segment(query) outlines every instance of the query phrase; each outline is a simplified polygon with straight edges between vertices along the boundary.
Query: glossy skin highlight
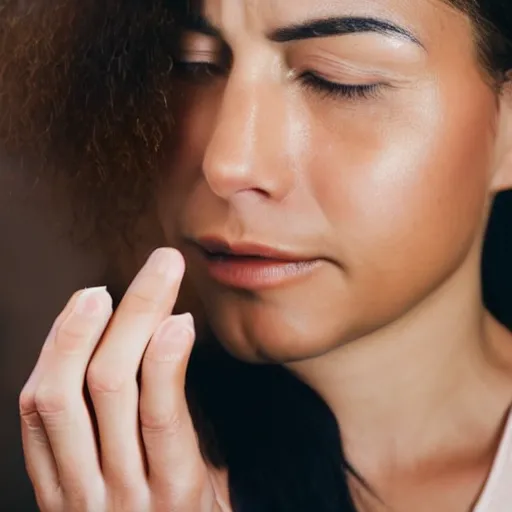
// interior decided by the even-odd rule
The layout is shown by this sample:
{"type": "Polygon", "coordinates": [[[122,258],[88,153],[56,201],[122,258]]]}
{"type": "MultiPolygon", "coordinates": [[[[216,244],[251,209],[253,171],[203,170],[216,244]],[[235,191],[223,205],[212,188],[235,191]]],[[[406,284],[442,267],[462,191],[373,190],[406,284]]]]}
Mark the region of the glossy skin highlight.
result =
{"type": "MultiPolygon", "coordinates": [[[[313,358],[397,323],[423,305],[429,296],[449,282],[475,283],[482,239],[502,149],[498,132],[500,114],[495,95],[476,60],[474,32],[468,19],[442,2],[353,1],[336,3],[305,0],[290,5],[286,0],[253,3],[238,0],[204,1],[203,15],[219,32],[219,38],[192,30],[184,35],[176,69],[183,82],[183,97],[178,98],[176,162],[163,196],[161,214],[167,229],[187,237],[219,236],[232,243],[259,243],[320,260],[323,264],[306,280],[269,290],[255,291],[228,288],[207,277],[203,267],[190,258],[189,271],[204,302],[210,322],[220,339],[234,354],[248,359],[290,362],[313,358]],[[414,35],[419,44],[395,33],[357,33],[284,42],[271,41],[268,33],[315,19],[349,16],[382,19],[414,35]],[[319,89],[318,80],[365,87],[364,93],[341,93],[319,89]]],[[[185,256],[191,254],[186,244],[182,245],[185,256]]]]}

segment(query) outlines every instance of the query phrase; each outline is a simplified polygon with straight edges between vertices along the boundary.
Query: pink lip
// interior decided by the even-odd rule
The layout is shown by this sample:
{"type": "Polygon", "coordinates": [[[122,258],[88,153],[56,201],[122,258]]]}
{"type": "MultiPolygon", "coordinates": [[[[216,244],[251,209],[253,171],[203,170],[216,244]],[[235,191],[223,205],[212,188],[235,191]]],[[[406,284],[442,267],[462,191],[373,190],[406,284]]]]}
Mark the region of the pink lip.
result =
{"type": "Polygon", "coordinates": [[[211,253],[222,253],[236,257],[255,257],[292,262],[293,261],[303,261],[309,259],[295,254],[278,250],[266,245],[253,243],[230,243],[220,238],[210,237],[205,237],[197,240],[196,244],[204,250],[211,253]]]}
{"type": "Polygon", "coordinates": [[[202,238],[195,243],[200,248],[201,259],[210,277],[222,284],[236,288],[255,290],[281,286],[308,275],[321,264],[321,260],[309,258],[277,250],[271,247],[258,244],[230,244],[222,240],[214,238],[202,238]]]}

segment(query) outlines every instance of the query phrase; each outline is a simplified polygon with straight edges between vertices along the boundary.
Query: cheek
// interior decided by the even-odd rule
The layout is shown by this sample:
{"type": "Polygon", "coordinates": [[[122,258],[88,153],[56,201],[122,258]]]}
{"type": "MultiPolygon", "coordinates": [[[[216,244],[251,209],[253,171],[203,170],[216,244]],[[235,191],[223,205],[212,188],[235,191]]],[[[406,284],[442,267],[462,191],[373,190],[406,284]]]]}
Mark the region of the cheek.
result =
{"type": "Polygon", "coordinates": [[[480,231],[486,212],[492,140],[490,94],[477,94],[473,90],[466,103],[460,96],[452,108],[452,97],[435,92],[428,97],[423,96],[422,108],[396,109],[397,114],[367,119],[354,119],[337,130],[321,134],[326,151],[312,159],[309,175],[318,204],[323,205],[324,213],[338,235],[340,254],[348,268],[364,264],[376,269],[385,267],[388,274],[401,274],[412,266],[438,266],[457,256],[457,252],[467,251],[480,231]],[[482,105],[475,103],[480,96],[482,105]]]}
{"type": "Polygon", "coordinates": [[[201,175],[202,164],[205,151],[212,135],[220,99],[218,93],[210,90],[205,93],[204,89],[189,84],[185,86],[176,87],[175,101],[172,107],[173,116],[172,123],[172,138],[167,166],[168,171],[158,193],[159,210],[162,223],[166,226],[178,221],[184,205],[201,175]]]}
{"type": "Polygon", "coordinates": [[[222,87],[211,87],[207,88],[188,84],[177,89],[173,109],[173,133],[172,158],[173,176],[183,175],[192,176],[200,174],[204,154],[213,133],[219,106],[222,99],[222,87]]]}

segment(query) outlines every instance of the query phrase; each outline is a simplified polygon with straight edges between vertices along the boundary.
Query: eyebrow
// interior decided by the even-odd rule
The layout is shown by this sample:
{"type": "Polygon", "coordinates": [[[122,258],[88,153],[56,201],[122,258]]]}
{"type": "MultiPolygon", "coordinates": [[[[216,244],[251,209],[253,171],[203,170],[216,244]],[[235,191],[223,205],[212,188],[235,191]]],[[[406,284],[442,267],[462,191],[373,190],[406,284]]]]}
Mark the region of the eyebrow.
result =
{"type": "MultiPolygon", "coordinates": [[[[323,19],[314,20],[285,27],[277,28],[266,35],[272,41],[282,43],[317,38],[362,33],[376,33],[387,36],[404,38],[423,48],[425,48],[418,38],[408,30],[390,21],[368,17],[332,17],[323,19]]],[[[197,14],[186,19],[183,24],[185,29],[192,30],[213,37],[222,38],[222,32],[203,16],[197,14]]]]}

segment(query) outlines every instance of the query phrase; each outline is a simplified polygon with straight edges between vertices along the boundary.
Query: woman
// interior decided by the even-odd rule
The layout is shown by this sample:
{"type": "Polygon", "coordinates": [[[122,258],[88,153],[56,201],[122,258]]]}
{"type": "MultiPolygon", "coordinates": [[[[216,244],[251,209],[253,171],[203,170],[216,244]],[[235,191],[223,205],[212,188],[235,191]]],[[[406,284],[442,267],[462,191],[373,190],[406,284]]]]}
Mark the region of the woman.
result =
{"type": "Polygon", "coordinates": [[[106,510],[249,511],[253,510],[506,512],[512,505],[512,341],[510,333],[486,312],[481,300],[480,267],[482,242],[493,197],[512,184],[512,94],[507,72],[512,68],[512,9],[501,1],[377,0],[371,2],[312,0],[205,0],[183,17],[180,41],[175,51],[177,135],[172,170],[158,189],[161,222],[176,249],[155,250],[112,316],[111,298],[102,287],[76,293],[54,324],[20,401],[26,462],[42,511],[106,510]],[[202,343],[189,368],[189,415],[184,382],[194,337],[192,316],[171,314],[186,264],[205,309],[210,328],[230,357],[212,344],[202,343]]]}

